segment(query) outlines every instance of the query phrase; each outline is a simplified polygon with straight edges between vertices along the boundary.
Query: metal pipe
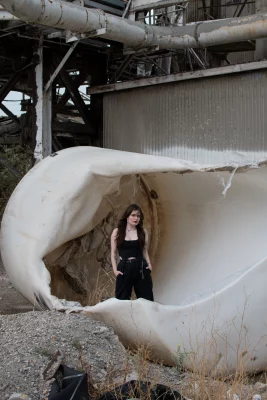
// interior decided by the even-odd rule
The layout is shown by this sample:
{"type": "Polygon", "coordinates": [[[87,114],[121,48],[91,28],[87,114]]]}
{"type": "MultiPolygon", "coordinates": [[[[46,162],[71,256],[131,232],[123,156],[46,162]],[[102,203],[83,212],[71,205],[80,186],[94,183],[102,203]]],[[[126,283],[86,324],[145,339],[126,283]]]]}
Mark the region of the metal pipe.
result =
{"type": "Polygon", "coordinates": [[[10,32],[0,35],[0,39],[4,37],[12,35],[16,33],[17,32],[12,31],[14,32],[10,32]]]}
{"type": "Polygon", "coordinates": [[[123,43],[136,49],[157,46],[164,49],[195,48],[212,46],[222,44],[267,37],[267,14],[258,14],[244,17],[222,20],[205,21],[183,26],[168,27],[150,26],[140,22],[132,21],[106,13],[101,10],[85,8],[74,4],[58,0],[0,0],[0,4],[7,10],[21,20],[30,23],[39,24],[65,30],[87,34],[96,35],[101,34],[101,37],[123,43]]]}
{"type": "Polygon", "coordinates": [[[14,16],[14,15],[7,11],[2,9],[1,7],[0,9],[0,21],[5,21],[18,20],[18,18],[14,16]]]}

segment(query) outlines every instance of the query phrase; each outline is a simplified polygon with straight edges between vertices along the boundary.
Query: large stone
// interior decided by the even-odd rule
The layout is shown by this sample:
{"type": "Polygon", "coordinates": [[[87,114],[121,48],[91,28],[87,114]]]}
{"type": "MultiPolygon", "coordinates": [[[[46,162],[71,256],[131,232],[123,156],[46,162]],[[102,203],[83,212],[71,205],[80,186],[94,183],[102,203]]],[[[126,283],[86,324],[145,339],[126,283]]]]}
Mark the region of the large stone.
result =
{"type": "Polygon", "coordinates": [[[31,399],[27,394],[21,393],[13,393],[9,398],[8,400],[31,400],[31,399]]]}
{"type": "Polygon", "coordinates": [[[261,382],[257,382],[254,386],[256,391],[259,393],[264,393],[267,389],[267,384],[265,384],[261,382]]]}

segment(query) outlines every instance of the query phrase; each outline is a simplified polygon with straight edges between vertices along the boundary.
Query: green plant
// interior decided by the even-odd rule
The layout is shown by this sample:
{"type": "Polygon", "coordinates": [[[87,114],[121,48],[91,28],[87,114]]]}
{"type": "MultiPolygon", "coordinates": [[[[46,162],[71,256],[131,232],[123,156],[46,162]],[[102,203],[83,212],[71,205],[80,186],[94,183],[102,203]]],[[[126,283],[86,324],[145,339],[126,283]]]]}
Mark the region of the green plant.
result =
{"type": "Polygon", "coordinates": [[[7,203],[12,193],[17,185],[21,179],[27,172],[31,168],[32,164],[32,151],[28,148],[17,145],[15,146],[0,146],[0,220],[1,220],[7,203]]]}
{"type": "Polygon", "coordinates": [[[35,353],[36,353],[44,357],[50,358],[52,356],[52,352],[47,349],[43,348],[43,349],[41,348],[39,349],[35,349],[35,353]]]}
{"type": "Polygon", "coordinates": [[[76,350],[80,350],[81,346],[80,342],[78,340],[74,340],[72,343],[72,347],[76,349],[76,350]]]}
{"type": "Polygon", "coordinates": [[[186,357],[191,353],[184,350],[183,352],[181,349],[181,348],[180,344],[178,344],[176,352],[173,357],[176,365],[176,368],[180,377],[181,373],[182,375],[184,361],[186,357]]]}

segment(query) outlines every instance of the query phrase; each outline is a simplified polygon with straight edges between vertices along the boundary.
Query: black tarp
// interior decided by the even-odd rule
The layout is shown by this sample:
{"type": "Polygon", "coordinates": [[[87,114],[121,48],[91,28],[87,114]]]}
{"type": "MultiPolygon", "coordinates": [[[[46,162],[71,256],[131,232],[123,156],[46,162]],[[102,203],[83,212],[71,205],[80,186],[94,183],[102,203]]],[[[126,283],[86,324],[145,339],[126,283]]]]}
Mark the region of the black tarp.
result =
{"type": "MultiPolygon", "coordinates": [[[[102,394],[97,400],[125,400],[134,398],[152,400],[186,400],[179,392],[171,390],[169,387],[161,384],[153,385],[149,382],[136,380],[132,380],[122,385],[115,387],[114,390],[102,394]]],[[[64,365],[61,365],[56,374],[56,379],[52,386],[52,388],[48,400],[91,400],[88,393],[88,377],[87,373],[83,373],[70,368],[64,365]]]]}

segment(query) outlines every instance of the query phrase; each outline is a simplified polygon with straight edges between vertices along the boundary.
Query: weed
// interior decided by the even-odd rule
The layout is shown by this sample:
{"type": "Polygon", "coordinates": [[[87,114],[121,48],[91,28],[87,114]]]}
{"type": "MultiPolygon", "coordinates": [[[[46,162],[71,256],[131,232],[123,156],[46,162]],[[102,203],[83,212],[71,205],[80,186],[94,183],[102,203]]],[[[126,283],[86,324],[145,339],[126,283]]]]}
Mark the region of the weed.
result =
{"type": "Polygon", "coordinates": [[[34,352],[44,357],[51,358],[52,354],[52,352],[47,349],[43,349],[45,348],[41,349],[37,349],[33,350],[36,351],[34,352]]]}
{"type": "Polygon", "coordinates": [[[12,193],[22,177],[23,177],[30,168],[32,164],[32,151],[28,148],[24,148],[18,145],[14,146],[0,146],[0,155],[3,159],[0,170],[0,222],[7,203],[12,193]],[[5,159],[8,164],[5,165],[5,159]],[[16,173],[12,173],[14,169],[16,173]]]}
{"type": "Polygon", "coordinates": [[[90,291],[88,296],[87,298],[86,305],[91,306],[98,304],[98,303],[106,300],[112,296],[110,294],[114,292],[115,288],[115,278],[112,273],[108,273],[104,271],[106,276],[106,281],[101,284],[99,282],[99,272],[98,274],[97,281],[94,289],[90,291]]]}
{"type": "Polygon", "coordinates": [[[79,350],[81,347],[81,345],[79,341],[78,340],[74,340],[72,343],[72,347],[77,350],[79,350]]]}
{"type": "Polygon", "coordinates": [[[181,352],[181,348],[180,343],[177,347],[176,355],[175,353],[173,358],[175,362],[177,371],[179,376],[181,375],[184,367],[184,361],[189,354],[190,356],[190,352],[184,351],[186,350],[182,351],[181,352]]]}

